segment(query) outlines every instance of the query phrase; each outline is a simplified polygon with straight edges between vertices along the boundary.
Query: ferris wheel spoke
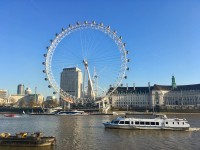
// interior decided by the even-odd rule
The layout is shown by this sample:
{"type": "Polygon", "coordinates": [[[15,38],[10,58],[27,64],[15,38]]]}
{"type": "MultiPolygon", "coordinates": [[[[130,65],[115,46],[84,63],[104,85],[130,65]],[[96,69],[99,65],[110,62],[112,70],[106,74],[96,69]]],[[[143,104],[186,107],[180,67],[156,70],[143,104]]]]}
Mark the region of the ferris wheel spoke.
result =
{"type": "MultiPolygon", "coordinates": [[[[78,55],[79,54],[74,52],[76,51],[69,48],[67,48],[67,47],[63,45],[61,50],[65,51],[66,52],[64,56],[67,55],[71,55],[71,58],[77,58],[81,59],[82,57],[78,55]]],[[[69,56],[69,58],[70,58],[70,57],[69,56]]]]}
{"type": "Polygon", "coordinates": [[[106,51],[104,48],[103,51],[101,49],[102,45],[105,45],[105,42],[103,42],[104,37],[105,39],[105,34],[102,38],[101,36],[101,39],[97,40],[97,42],[91,45],[90,49],[91,51],[88,55],[88,57],[93,57],[91,56],[96,55],[97,56],[102,54],[106,52],[106,51]]]}
{"type": "Polygon", "coordinates": [[[99,56],[99,58],[95,58],[89,59],[88,60],[92,61],[96,61],[109,60],[118,60],[118,62],[120,58],[118,57],[120,56],[102,56],[104,57],[99,56]]]}

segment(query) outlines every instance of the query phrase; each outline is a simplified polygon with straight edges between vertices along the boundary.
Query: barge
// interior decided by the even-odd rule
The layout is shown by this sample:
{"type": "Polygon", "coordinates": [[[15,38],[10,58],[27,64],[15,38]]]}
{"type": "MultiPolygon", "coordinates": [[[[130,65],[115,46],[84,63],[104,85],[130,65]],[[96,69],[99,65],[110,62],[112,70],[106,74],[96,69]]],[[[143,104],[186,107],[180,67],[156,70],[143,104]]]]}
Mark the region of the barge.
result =
{"type": "Polygon", "coordinates": [[[1,133],[0,136],[0,146],[11,146],[30,147],[47,146],[52,146],[56,145],[56,138],[53,136],[43,136],[41,132],[37,132],[33,133],[30,135],[28,135],[28,132],[24,132],[20,133],[15,134],[17,135],[12,135],[9,133],[1,133]]]}

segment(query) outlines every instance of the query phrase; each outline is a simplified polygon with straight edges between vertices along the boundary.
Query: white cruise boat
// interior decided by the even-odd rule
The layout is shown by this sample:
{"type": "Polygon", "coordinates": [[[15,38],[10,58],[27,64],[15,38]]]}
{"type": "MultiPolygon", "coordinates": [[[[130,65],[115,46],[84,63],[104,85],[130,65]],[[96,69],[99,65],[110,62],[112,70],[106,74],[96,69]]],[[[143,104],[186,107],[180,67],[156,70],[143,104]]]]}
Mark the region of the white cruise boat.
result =
{"type": "Polygon", "coordinates": [[[55,114],[58,115],[88,115],[88,113],[86,113],[83,111],[74,110],[72,111],[61,111],[55,114]]]}
{"type": "Polygon", "coordinates": [[[186,119],[172,118],[168,118],[166,117],[168,116],[159,114],[155,114],[154,113],[153,118],[146,119],[142,118],[135,118],[119,117],[115,119],[110,122],[103,123],[105,127],[105,128],[109,128],[126,129],[153,129],[170,130],[188,130],[190,126],[186,119]]]}

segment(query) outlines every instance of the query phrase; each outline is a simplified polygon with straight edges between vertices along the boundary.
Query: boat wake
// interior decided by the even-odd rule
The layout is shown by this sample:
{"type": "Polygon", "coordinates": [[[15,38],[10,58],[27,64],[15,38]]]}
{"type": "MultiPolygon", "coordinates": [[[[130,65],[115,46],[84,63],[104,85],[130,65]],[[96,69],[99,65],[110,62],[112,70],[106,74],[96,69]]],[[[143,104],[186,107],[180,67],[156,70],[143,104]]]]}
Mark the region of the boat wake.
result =
{"type": "Polygon", "coordinates": [[[200,131],[200,128],[189,128],[189,130],[186,130],[191,132],[192,131],[200,131]]]}

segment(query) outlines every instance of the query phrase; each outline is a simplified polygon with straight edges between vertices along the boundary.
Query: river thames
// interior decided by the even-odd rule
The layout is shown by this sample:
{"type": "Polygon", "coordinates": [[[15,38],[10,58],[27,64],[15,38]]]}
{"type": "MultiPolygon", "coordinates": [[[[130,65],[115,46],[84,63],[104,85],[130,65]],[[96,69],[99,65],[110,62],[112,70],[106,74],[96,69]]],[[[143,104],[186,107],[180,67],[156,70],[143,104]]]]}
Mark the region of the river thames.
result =
{"type": "MultiPolygon", "coordinates": [[[[102,123],[110,120],[115,118],[117,116],[99,115],[77,116],[68,116],[34,115],[12,118],[7,118],[0,114],[0,132],[8,132],[14,134],[18,132],[26,131],[30,133],[37,131],[43,132],[45,136],[55,136],[57,140],[57,146],[53,147],[32,147],[28,148],[16,147],[0,147],[0,150],[66,150],[111,150],[115,149],[132,150],[132,149],[137,150],[166,150],[170,149],[179,150],[200,150],[200,131],[172,131],[150,130],[133,130],[105,129],[102,123]]],[[[190,124],[192,129],[200,129],[200,114],[169,114],[168,117],[186,118],[190,124]]]]}

